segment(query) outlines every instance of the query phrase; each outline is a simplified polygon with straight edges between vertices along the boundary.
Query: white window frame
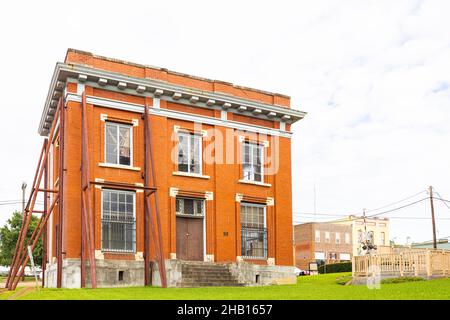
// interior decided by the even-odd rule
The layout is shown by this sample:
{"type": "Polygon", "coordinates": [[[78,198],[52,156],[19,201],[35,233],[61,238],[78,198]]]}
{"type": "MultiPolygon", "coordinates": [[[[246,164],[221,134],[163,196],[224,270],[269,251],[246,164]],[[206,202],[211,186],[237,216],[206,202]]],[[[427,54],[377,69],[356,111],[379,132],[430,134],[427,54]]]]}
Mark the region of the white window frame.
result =
{"type": "Polygon", "coordinates": [[[101,219],[103,219],[103,203],[104,191],[110,191],[128,194],[131,194],[133,197],[133,208],[134,230],[134,235],[133,250],[126,250],[120,251],[108,249],[103,248],[103,243],[102,239],[103,231],[103,227],[101,224],[101,235],[100,233],[101,250],[102,252],[123,253],[136,253],[137,239],[137,232],[136,211],[136,192],[134,191],[126,190],[122,190],[106,188],[102,188],[101,191],[101,219]]]}
{"type": "Polygon", "coordinates": [[[112,165],[129,167],[133,167],[134,158],[133,155],[133,125],[131,125],[115,122],[109,121],[105,121],[105,127],[104,131],[105,135],[104,140],[104,162],[107,164],[112,165]],[[120,164],[120,127],[129,129],[130,133],[130,164],[128,165],[124,164],[120,164]],[[107,154],[106,150],[107,146],[107,127],[109,126],[116,126],[117,128],[117,135],[116,139],[117,143],[117,155],[116,159],[117,163],[114,163],[108,162],[107,158],[107,154]]]}
{"type": "Polygon", "coordinates": [[[330,243],[331,241],[331,236],[329,231],[325,231],[325,241],[326,243],[330,243]]]}
{"type": "Polygon", "coordinates": [[[365,240],[364,239],[363,233],[361,229],[360,229],[357,231],[358,243],[360,243],[365,240]]]}
{"type": "Polygon", "coordinates": [[[344,236],[345,238],[345,244],[351,244],[350,235],[349,231],[348,233],[347,231],[344,236]]]}
{"type": "Polygon", "coordinates": [[[242,145],[242,166],[243,164],[242,171],[243,179],[241,180],[248,181],[259,182],[264,183],[265,178],[264,161],[264,145],[259,144],[257,143],[253,143],[248,141],[244,141],[242,145]],[[255,173],[253,167],[254,160],[253,157],[254,154],[253,149],[254,149],[256,148],[260,149],[261,165],[261,180],[256,180],[255,177],[255,173]],[[248,144],[249,148],[249,153],[250,177],[247,177],[245,173],[244,167],[245,161],[245,148],[248,144]]]}
{"type": "Polygon", "coordinates": [[[340,238],[340,234],[341,233],[337,232],[335,234],[335,243],[337,244],[341,244],[340,238]]]}
{"type": "Polygon", "coordinates": [[[320,243],[321,242],[320,231],[321,230],[315,230],[315,241],[316,243],[320,243]]]}
{"type": "MultiPolygon", "coordinates": [[[[242,211],[242,206],[246,206],[253,207],[263,208],[264,222],[264,228],[266,233],[265,237],[266,241],[265,256],[247,256],[243,255],[244,258],[253,259],[262,259],[264,260],[268,258],[269,246],[268,239],[267,218],[267,206],[262,204],[251,203],[245,202],[241,202],[240,207],[240,211],[242,211]]],[[[241,225],[241,232],[242,230],[242,223],[241,225]]],[[[242,214],[243,213],[239,214],[242,215],[242,214]]],[[[238,218],[241,219],[241,217],[238,218]]]]}
{"type": "Polygon", "coordinates": [[[183,131],[178,131],[177,134],[177,158],[176,156],[177,162],[177,169],[176,167],[177,172],[180,172],[195,175],[202,175],[203,173],[203,138],[202,134],[198,133],[194,133],[183,131]],[[180,147],[180,143],[179,138],[180,136],[184,136],[188,140],[187,151],[188,163],[187,167],[188,171],[180,171],[179,168],[179,162],[178,164],[179,156],[178,158],[180,147]],[[191,139],[192,135],[200,141],[199,146],[199,155],[198,153],[199,161],[199,172],[191,172],[190,164],[191,156],[191,139]]]}
{"type": "Polygon", "coordinates": [[[381,245],[385,245],[386,237],[386,236],[385,232],[380,232],[380,243],[381,245]]]}

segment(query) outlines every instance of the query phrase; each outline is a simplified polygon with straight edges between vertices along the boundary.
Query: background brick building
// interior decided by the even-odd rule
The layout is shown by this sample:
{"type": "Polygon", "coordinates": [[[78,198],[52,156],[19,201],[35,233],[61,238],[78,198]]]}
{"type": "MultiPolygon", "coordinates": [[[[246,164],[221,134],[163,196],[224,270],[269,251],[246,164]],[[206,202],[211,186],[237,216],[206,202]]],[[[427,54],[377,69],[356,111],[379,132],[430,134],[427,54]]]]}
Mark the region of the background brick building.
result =
{"type": "Polygon", "coordinates": [[[295,260],[295,265],[301,269],[308,270],[310,262],[317,262],[318,264],[351,261],[352,257],[352,231],[350,226],[327,222],[323,223],[316,222],[294,225],[295,260]]]}

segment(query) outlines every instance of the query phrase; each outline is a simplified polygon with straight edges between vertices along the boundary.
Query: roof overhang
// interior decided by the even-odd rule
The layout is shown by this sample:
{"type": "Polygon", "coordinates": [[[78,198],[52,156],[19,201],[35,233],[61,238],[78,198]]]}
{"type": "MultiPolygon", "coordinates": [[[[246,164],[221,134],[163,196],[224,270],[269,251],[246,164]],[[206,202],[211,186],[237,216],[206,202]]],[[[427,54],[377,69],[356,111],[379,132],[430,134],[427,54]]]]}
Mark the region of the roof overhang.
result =
{"type": "Polygon", "coordinates": [[[47,136],[51,127],[60,97],[64,95],[67,82],[79,82],[90,86],[142,97],[155,97],[164,100],[205,108],[223,110],[257,118],[283,122],[291,124],[303,118],[306,112],[275,105],[268,104],[233,96],[223,93],[204,91],[153,79],[132,77],[117,73],[94,68],[83,65],[73,64],[57,63],[53,74],[38,130],[40,135],[47,136]]]}

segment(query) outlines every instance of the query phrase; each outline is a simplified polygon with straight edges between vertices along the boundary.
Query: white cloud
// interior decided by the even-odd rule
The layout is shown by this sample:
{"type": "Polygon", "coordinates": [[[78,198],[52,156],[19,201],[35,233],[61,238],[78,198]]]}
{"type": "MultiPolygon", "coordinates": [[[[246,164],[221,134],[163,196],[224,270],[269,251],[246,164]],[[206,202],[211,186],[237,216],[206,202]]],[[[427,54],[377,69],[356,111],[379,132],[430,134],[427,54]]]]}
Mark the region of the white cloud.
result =
{"type": "MultiPolygon", "coordinates": [[[[220,3],[208,1],[166,1],[162,2],[124,1],[95,2],[82,0],[75,4],[38,1],[17,1],[1,5],[0,18],[2,49],[0,64],[0,78],[3,139],[1,164],[0,200],[19,199],[21,180],[32,180],[41,140],[36,131],[54,63],[63,60],[67,48],[71,47],[121,59],[160,66],[179,71],[292,95],[292,105],[308,112],[307,117],[294,126],[293,153],[294,211],[309,211],[313,209],[313,185],[315,180],[317,192],[317,210],[340,213],[376,207],[414,193],[433,184],[443,196],[450,197],[450,143],[450,97],[450,42],[448,31],[450,27],[450,1],[277,1],[228,1],[220,3]]],[[[404,240],[408,234],[415,240],[431,239],[430,227],[422,221],[393,220],[393,234],[404,240]]],[[[425,203],[398,213],[406,215],[426,217],[430,213],[425,203]]],[[[450,235],[450,223],[443,221],[438,223],[441,237],[450,235]]],[[[4,221],[12,207],[0,206],[0,225],[4,221]]],[[[450,217],[450,210],[437,204],[438,217],[450,217]]]]}

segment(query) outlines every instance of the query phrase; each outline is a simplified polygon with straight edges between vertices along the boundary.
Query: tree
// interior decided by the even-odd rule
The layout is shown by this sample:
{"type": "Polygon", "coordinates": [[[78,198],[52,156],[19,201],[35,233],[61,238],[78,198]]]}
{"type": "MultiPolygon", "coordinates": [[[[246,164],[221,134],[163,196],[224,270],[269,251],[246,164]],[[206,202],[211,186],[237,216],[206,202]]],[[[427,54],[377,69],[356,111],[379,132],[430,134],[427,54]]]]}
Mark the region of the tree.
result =
{"type": "MultiPolygon", "coordinates": [[[[0,228],[0,265],[10,265],[12,262],[12,260],[18,239],[22,222],[23,217],[21,212],[15,211],[10,219],[8,219],[4,226],[0,228]]],[[[33,252],[33,257],[35,264],[41,266],[42,264],[43,249],[42,246],[42,239],[39,240],[33,252]]],[[[25,245],[27,244],[34,230],[37,226],[39,219],[35,216],[32,215],[29,228],[26,237],[25,241],[25,245]]]]}

